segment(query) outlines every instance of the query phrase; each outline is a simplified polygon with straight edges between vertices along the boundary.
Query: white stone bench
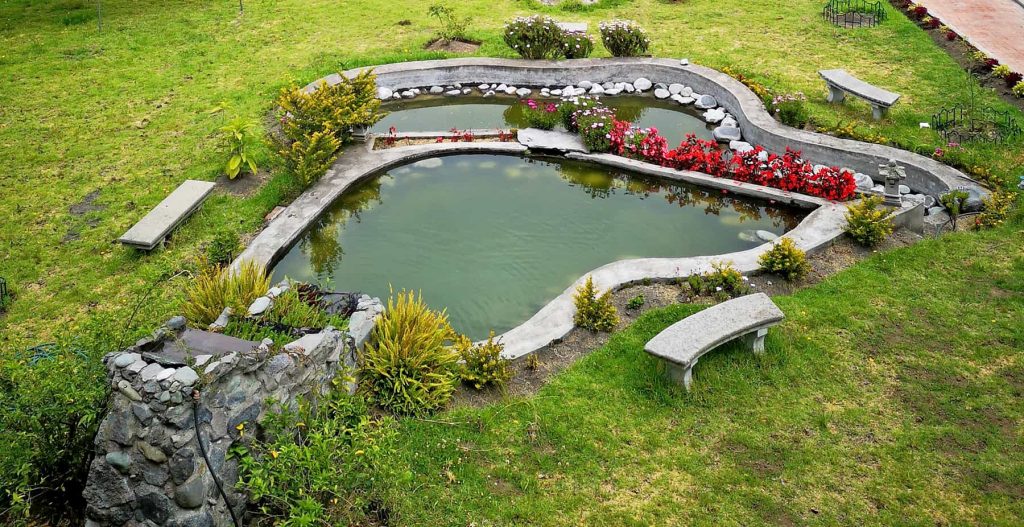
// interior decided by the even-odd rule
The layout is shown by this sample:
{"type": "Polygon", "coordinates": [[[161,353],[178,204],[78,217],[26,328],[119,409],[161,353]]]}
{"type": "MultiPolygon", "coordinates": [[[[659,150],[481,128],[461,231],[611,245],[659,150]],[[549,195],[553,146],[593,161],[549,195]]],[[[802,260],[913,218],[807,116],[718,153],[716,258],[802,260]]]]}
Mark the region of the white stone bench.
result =
{"type": "Polygon", "coordinates": [[[851,75],[843,69],[834,70],[822,70],[818,72],[825,81],[829,90],[828,102],[838,103],[844,100],[847,93],[857,96],[865,100],[872,106],[874,119],[878,120],[882,118],[891,106],[895,104],[901,95],[877,87],[861,80],[851,75]]]}
{"type": "Polygon", "coordinates": [[[153,249],[164,241],[171,231],[198,209],[215,187],[213,182],[186,180],[144,217],[120,237],[118,241],[127,245],[148,251],[153,249]]]}
{"type": "Polygon", "coordinates": [[[675,323],[647,342],[644,351],[667,362],[670,376],[689,390],[692,382],[692,370],[702,356],[720,345],[739,337],[748,336],[755,354],[764,352],[764,341],[768,328],[777,324],[783,320],[784,314],[765,293],[758,293],[737,298],[715,305],[675,323]]]}

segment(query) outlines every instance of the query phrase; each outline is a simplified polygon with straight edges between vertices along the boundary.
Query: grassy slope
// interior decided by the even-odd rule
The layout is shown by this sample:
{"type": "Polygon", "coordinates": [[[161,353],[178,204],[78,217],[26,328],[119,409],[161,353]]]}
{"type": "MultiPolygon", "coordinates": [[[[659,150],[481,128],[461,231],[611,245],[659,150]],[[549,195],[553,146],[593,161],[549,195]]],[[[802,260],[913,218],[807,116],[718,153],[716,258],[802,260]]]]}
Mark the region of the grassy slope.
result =
{"type": "Polygon", "coordinates": [[[406,420],[401,435],[405,459],[415,468],[414,490],[404,491],[398,523],[412,525],[1015,525],[1024,515],[1024,448],[1021,443],[1024,385],[1024,222],[985,235],[957,235],[877,256],[811,289],[777,300],[788,316],[781,328],[770,332],[763,359],[735,347],[706,356],[696,368],[694,393],[686,394],[663,382],[654,361],[642,352],[643,343],[660,330],[697,309],[679,305],[650,313],[531,397],[479,410],[457,409],[428,422],[406,420]]]}

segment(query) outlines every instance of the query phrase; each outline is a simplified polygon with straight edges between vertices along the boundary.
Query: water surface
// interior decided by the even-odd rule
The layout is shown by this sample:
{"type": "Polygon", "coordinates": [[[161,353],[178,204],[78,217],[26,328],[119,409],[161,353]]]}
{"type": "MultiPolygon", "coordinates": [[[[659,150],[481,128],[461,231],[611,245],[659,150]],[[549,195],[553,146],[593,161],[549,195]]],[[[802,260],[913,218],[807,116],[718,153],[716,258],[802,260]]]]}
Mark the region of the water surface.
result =
{"type": "Polygon", "coordinates": [[[429,159],[376,176],[347,192],[289,251],[274,270],[275,281],[286,276],[343,291],[361,291],[386,299],[390,286],[422,291],[427,302],[436,308],[447,308],[453,327],[475,339],[486,337],[489,329],[501,333],[525,321],[586,272],[616,260],[640,257],[674,257],[721,254],[758,246],[752,232],[762,229],[779,235],[799,223],[798,212],[755,200],[623,173],[583,163],[492,155],[464,155],[429,159]]]}

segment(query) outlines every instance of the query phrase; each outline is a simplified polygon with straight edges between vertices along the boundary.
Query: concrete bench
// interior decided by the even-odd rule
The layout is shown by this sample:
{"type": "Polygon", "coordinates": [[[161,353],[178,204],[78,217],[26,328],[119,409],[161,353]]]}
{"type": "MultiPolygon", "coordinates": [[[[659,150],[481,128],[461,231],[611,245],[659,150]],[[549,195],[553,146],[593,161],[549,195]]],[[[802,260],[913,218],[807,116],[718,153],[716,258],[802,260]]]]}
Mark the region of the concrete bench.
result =
{"type": "Polygon", "coordinates": [[[164,241],[171,231],[197,210],[216,186],[213,182],[187,180],[177,188],[137,223],[121,236],[118,241],[126,245],[148,251],[153,249],[164,241]]]}
{"type": "Polygon", "coordinates": [[[670,376],[689,390],[692,382],[692,370],[702,356],[720,345],[737,338],[747,336],[756,355],[764,352],[764,341],[768,328],[777,324],[783,320],[784,314],[765,293],[758,293],[737,298],[715,305],[675,323],[647,342],[644,351],[667,362],[670,376]]]}
{"type": "Polygon", "coordinates": [[[867,83],[851,75],[843,69],[834,70],[824,70],[817,72],[825,81],[829,90],[828,102],[838,103],[844,100],[847,93],[857,96],[865,100],[872,106],[874,119],[878,120],[882,118],[891,106],[895,104],[901,95],[877,87],[867,83]]]}

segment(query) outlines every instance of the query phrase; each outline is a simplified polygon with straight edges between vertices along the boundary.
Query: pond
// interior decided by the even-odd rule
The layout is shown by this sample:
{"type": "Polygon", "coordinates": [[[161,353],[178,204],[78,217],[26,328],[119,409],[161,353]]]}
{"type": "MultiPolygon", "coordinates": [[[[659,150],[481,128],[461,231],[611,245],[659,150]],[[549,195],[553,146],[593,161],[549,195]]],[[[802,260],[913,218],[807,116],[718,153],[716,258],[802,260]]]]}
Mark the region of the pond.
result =
{"type": "Polygon", "coordinates": [[[285,255],[274,269],[275,281],[284,277],[317,283],[337,291],[360,291],[386,299],[390,288],[421,291],[432,308],[446,308],[453,327],[475,339],[485,338],[490,330],[501,333],[525,321],[584,274],[607,263],[629,258],[713,255],[747,249],[763,243],[754,235],[758,229],[778,235],[794,227],[802,218],[799,211],[760,201],[654,178],[640,177],[580,162],[495,155],[462,155],[428,159],[371,177],[344,194],[285,255]]]}
{"type": "MultiPolygon", "coordinates": [[[[382,108],[390,114],[370,129],[373,133],[386,134],[393,125],[398,132],[448,131],[452,128],[463,130],[469,129],[523,128],[527,126],[523,117],[523,103],[515,97],[499,96],[487,98],[475,97],[420,96],[415,99],[386,103],[382,108]]],[[[615,109],[618,119],[629,121],[640,127],[656,127],[671,147],[676,147],[689,132],[702,139],[713,140],[712,128],[708,126],[695,108],[681,106],[673,101],[641,96],[615,96],[600,99],[606,106],[615,109]]]]}

